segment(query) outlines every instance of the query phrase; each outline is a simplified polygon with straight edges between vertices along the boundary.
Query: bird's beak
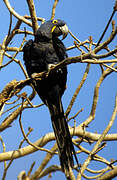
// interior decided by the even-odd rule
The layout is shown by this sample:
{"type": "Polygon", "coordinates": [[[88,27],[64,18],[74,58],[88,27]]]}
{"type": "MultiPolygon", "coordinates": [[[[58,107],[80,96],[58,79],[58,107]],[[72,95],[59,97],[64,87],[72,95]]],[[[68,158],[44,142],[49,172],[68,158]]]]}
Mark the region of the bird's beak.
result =
{"type": "Polygon", "coordinates": [[[62,33],[62,36],[63,34],[62,40],[65,39],[68,34],[69,31],[67,25],[66,24],[63,26],[59,27],[62,33]]]}

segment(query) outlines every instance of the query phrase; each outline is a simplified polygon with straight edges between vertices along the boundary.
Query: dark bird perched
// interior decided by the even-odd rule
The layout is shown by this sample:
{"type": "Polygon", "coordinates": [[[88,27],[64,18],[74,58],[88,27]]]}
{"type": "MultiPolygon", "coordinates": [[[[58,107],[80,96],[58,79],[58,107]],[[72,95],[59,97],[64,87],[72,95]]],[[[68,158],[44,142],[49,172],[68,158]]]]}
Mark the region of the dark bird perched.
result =
{"type": "MultiPolygon", "coordinates": [[[[59,155],[61,166],[63,170],[66,174],[69,174],[69,168],[74,166],[73,158],[73,154],[78,164],[78,162],[72,141],[69,130],[64,114],[63,106],[62,105],[61,98],[66,88],[67,72],[67,68],[66,66],[52,72],[45,78],[41,80],[37,80],[34,84],[32,80],[32,82],[35,88],[35,89],[42,100],[48,107],[50,112],[52,124],[54,131],[58,147],[59,155]]],[[[40,26],[40,27],[37,31],[34,41],[33,40],[29,40],[26,44],[23,49],[24,54],[23,56],[25,63],[26,69],[29,76],[30,77],[35,73],[39,73],[44,71],[48,71],[50,67],[55,65],[57,64],[66,58],[67,58],[66,49],[64,45],[60,39],[57,38],[61,35],[63,35],[63,39],[67,36],[68,32],[68,28],[64,21],[60,20],[49,20],[40,26]]]]}

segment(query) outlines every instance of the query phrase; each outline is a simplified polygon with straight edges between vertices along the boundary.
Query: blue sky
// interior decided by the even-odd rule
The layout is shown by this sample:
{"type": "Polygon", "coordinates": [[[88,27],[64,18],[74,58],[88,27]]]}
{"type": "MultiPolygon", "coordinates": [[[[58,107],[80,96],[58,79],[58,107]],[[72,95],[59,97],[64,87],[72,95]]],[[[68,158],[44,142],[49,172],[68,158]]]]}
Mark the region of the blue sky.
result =
{"type": "MultiPolygon", "coordinates": [[[[60,1],[56,9],[56,14],[55,18],[62,19],[66,21],[69,28],[73,33],[77,37],[82,41],[86,40],[89,36],[93,37],[94,42],[97,42],[112,12],[115,1],[113,0],[100,0],[96,1],[92,0],[84,0],[80,1],[76,0],[72,1],[64,0],[65,1],[60,1]]],[[[87,129],[87,131],[101,133],[106,127],[111,117],[114,108],[115,96],[117,92],[117,75],[113,72],[110,76],[106,78],[102,85],[100,89],[99,100],[97,107],[96,116],[95,120],[91,123],[87,129]]],[[[93,98],[93,94],[95,86],[101,74],[99,65],[92,65],[87,79],[75,103],[71,112],[70,116],[74,115],[79,109],[84,108],[83,112],[80,114],[76,120],[77,125],[83,122],[89,115],[92,102],[93,98]]],[[[27,133],[28,126],[34,128],[34,130],[30,136],[30,140],[33,142],[35,141],[45,134],[52,131],[51,123],[49,113],[47,108],[44,106],[39,109],[28,109],[24,111],[22,119],[24,128],[27,133]]],[[[81,80],[87,64],[81,64],[77,63],[68,66],[68,74],[67,89],[63,97],[63,101],[64,109],[66,109],[73,94],[76,88],[81,80]]],[[[27,172],[29,169],[32,162],[36,160],[35,168],[37,168],[41,161],[44,157],[45,153],[37,152],[28,156],[14,161],[12,165],[9,169],[6,179],[8,180],[16,178],[20,171],[24,170],[27,172]]],[[[18,145],[22,138],[21,132],[19,126],[18,119],[13,122],[12,127],[8,129],[1,133],[6,145],[6,152],[18,148],[18,145]]],[[[2,78],[0,80],[0,92],[6,84],[10,81],[14,79],[21,80],[25,78],[23,74],[19,68],[17,64],[13,63],[7,67],[1,70],[0,73],[2,78]]],[[[37,15],[46,19],[46,20],[50,19],[52,6],[54,1],[46,0],[35,0],[37,15]]],[[[0,28],[0,44],[3,40],[8,31],[9,25],[9,14],[2,0],[1,2],[0,21],[2,25],[0,28]]],[[[26,2],[22,0],[18,1],[9,0],[13,8],[21,15],[29,14],[28,9],[26,2]]],[[[103,152],[100,152],[100,154],[109,160],[117,156],[116,148],[117,146],[117,142],[113,142],[111,145],[111,154],[109,147],[110,143],[107,143],[107,146],[103,152]]],[[[69,35],[64,41],[66,47],[73,45],[73,40],[69,35]]],[[[53,174],[52,180],[65,179],[62,173],[53,174]]],[[[15,46],[18,47],[19,43],[19,36],[16,36],[13,40],[11,46],[15,46]]],[[[69,56],[76,56],[80,54],[78,50],[73,50],[68,52],[69,56]]],[[[110,132],[113,133],[117,133],[117,118],[110,132]]],[[[38,104],[42,102],[37,95],[33,102],[34,104],[38,104]]],[[[103,40],[104,40],[110,35],[111,29],[111,24],[110,26],[103,40]]],[[[22,52],[17,57],[23,64],[22,52]]],[[[81,156],[79,159],[80,163],[83,163],[85,156],[81,156]]],[[[3,166],[3,162],[0,165],[0,172],[2,172],[3,166]]],[[[8,60],[5,56],[3,63],[4,65],[8,60]]],[[[13,27],[16,22],[16,18],[13,18],[13,27]]],[[[84,146],[91,150],[92,146],[88,146],[87,147],[85,143],[84,146]]],[[[113,44],[117,43],[117,36],[113,44]]],[[[30,92],[30,88],[25,88],[28,92],[30,92]]],[[[113,19],[117,19],[117,15],[116,14],[113,19]]],[[[21,28],[22,30],[25,25],[22,25],[21,28]]],[[[113,45],[109,47],[112,49],[113,45]]],[[[23,37],[21,34],[21,40],[23,37]]],[[[2,148],[0,145],[0,149],[2,148]]]]}

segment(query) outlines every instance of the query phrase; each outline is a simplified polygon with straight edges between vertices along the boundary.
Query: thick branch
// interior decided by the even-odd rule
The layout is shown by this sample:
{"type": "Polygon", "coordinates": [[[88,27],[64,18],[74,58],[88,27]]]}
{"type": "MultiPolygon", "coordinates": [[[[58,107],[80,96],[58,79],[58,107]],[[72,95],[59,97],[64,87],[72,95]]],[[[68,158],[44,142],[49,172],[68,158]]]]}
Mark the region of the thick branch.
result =
{"type": "MultiPolygon", "coordinates": [[[[22,157],[32,153],[38,150],[36,149],[30,145],[29,145],[25,147],[17,150],[14,152],[15,151],[11,151],[3,153],[0,154],[0,163],[1,161],[10,160],[12,158],[14,159],[22,157]]],[[[85,131],[81,128],[78,128],[76,127],[74,132],[74,128],[69,130],[71,131],[70,132],[71,136],[80,136],[86,139],[87,139],[91,140],[96,141],[100,138],[101,134],[86,132],[88,131],[83,132],[85,131]]],[[[40,139],[33,143],[34,144],[37,146],[42,147],[44,146],[51,141],[55,140],[55,136],[54,133],[49,133],[44,136],[40,138],[40,139]]],[[[108,136],[107,134],[103,140],[103,141],[107,141],[111,140],[109,141],[115,140],[116,142],[117,138],[117,134],[109,134],[108,136]]]]}
{"type": "Polygon", "coordinates": [[[109,180],[117,176],[117,165],[116,167],[102,176],[97,179],[98,180],[109,180]]]}

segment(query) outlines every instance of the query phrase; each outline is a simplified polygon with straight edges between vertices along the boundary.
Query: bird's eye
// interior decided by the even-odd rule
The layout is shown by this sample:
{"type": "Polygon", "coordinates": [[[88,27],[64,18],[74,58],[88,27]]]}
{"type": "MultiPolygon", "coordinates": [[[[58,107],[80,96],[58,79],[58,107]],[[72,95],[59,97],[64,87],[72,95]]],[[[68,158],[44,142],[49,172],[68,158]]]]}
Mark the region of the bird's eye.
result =
{"type": "Polygon", "coordinates": [[[59,21],[56,20],[53,20],[52,23],[55,24],[59,21]]]}

